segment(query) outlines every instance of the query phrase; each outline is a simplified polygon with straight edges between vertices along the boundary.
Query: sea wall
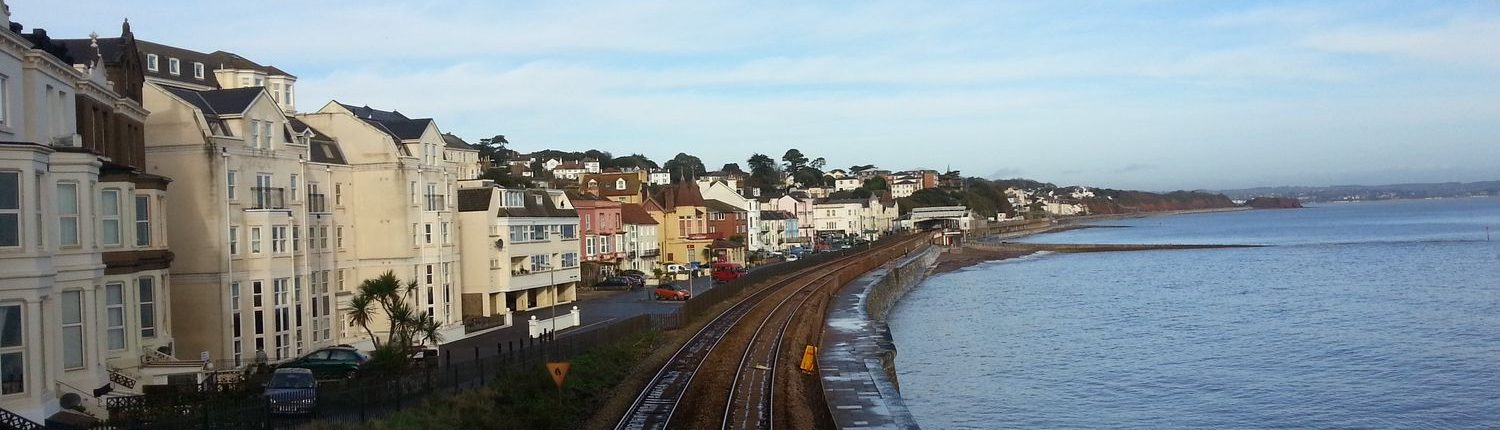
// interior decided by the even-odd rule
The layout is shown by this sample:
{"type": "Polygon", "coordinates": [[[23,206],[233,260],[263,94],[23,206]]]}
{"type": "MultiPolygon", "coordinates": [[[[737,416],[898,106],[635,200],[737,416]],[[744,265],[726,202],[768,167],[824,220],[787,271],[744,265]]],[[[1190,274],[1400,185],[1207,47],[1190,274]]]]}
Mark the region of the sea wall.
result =
{"type": "Polygon", "coordinates": [[[941,248],[928,245],[866,274],[842,287],[830,303],[824,333],[819,345],[818,366],[826,403],[839,428],[868,428],[913,429],[919,428],[900,397],[894,365],[896,351],[885,318],[890,310],[910,289],[919,284],[942,252],[941,248]]]}

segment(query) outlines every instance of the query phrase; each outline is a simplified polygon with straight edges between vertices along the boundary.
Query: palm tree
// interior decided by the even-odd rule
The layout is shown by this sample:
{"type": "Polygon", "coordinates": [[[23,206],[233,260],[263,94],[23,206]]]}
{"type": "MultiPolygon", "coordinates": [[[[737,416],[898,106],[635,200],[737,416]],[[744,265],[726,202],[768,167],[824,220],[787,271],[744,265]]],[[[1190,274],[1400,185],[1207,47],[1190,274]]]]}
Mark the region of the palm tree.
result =
{"type": "Polygon", "coordinates": [[[370,296],[359,294],[351,298],[349,303],[349,307],[346,311],[349,316],[351,323],[360,325],[371,339],[377,349],[380,347],[380,342],[369,328],[369,324],[373,317],[373,301],[370,296]]]}

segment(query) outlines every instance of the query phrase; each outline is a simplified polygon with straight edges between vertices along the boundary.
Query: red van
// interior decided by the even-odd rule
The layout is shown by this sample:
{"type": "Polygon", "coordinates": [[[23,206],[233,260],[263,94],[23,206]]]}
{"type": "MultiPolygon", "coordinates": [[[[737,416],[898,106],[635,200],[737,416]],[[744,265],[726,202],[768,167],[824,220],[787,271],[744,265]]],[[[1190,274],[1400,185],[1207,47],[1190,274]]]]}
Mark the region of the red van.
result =
{"type": "Polygon", "coordinates": [[[728,262],[716,262],[711,265],[712,271],[712,277],[714,281],[722,283],[731,281],[743,275],[747,271],[741,265],[728,262]]]}

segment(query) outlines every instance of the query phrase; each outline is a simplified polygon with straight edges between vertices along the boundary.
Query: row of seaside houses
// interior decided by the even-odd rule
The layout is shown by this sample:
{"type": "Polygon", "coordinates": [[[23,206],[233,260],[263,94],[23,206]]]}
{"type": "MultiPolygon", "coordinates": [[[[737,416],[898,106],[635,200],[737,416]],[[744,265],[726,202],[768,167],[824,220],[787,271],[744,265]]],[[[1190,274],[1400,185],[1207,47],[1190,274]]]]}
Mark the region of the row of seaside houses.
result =
{"type": "Polygon", "coordinates": [[[0,0],[6,27],[0,34],[0,271],[0,409],[39,422],[61,413],[102,415],[102,398],[138,394],[148,384],[197,384],[211,371],[245,367],[260,358],[284,361],[332,344],[368,344],[364,331],[350,324],[344,310],[362,281],[390,272],[419,286],[412,303],[441,325],[448,340],[464,337],[466,323],[507,320],[510,313],[576,301],[579,288],[620,269],[653,273],[669,264],[715,261],[748,262],[752,255],[812,248],[824,234],[875,239],[895,228],[896,204],[889,196],[824,202],[801,192],[766,197],[724,178],[657,185],[654,172],[608,172],[582,165],[576,189],[508,189],[479,178],[489,163],[459,137],[442,132],[435,120],[333,100],[312,111],[298,110],[296,75],[225,51],[202,52],[136,39],[127,21],[117,37],[52,38],[39,28],[26,32],[0,0]]]}

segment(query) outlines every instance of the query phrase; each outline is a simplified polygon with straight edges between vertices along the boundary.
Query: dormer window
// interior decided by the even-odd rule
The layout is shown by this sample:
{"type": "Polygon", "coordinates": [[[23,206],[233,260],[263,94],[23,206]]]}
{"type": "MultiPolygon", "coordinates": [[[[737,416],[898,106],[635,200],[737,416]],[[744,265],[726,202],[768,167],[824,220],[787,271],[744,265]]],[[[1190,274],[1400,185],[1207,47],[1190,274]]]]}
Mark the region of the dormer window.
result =
{"type": "Polygon", "coordinates": [[[616,184],[616,189],[619,190],[625,190],[627,185],[625,180],[621,178],[622,179],[617,179],[616,184]]]}
{"type": "Polygon", "coordinates": [[[196,62],[194,64],[193,62],[194,78],[201,80],[205,78],[205,67],[203,63],[196,62]]]}
{"type": "Polygon", "coordinates": [[[155,54],[147,54],[146,59],[146,66],[148,71],[155,72],[159,71],[158,60],[158,56],[155,54]]]}
{"type": "Polygon", "coordinates": [[[591,179],[588,183],[588,187],[589,189],[593,189],[597,188],[598,185],[596,180],[591,179]]]}
{"type": "Polygon", "coordinates": [[[180,75],[180,60],[176,58],[169,58],[169,73],[172,75],[180,75]]]}

